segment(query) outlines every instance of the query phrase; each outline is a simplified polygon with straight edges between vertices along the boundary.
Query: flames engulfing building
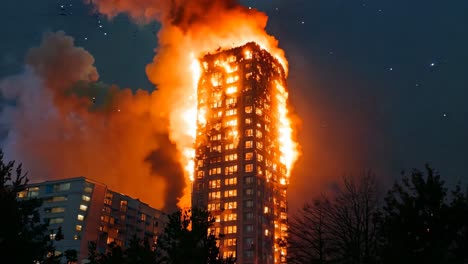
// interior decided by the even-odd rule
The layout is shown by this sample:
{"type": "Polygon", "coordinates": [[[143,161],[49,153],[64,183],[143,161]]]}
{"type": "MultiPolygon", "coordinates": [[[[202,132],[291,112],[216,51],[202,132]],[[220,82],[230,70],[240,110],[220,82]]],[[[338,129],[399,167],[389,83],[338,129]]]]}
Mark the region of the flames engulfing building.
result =
{"type": "Polygon", "coordinates": [[[244,46],[205,55],[201,60],[202,72],[198,87],[198,112],[195,167],[192,201],[193,206],[207,208],[216,219],[213,231],[220,237],[221,257],[235,256],[238,263],[280,263],[285,261],[286,256],[285,241],[287,230],[287,214],[286,191],[288,184],[288,154],[285,148],[284,132],[285,105],[287,94],[285,94],[285,72],[280,62],[255,43],[249,43],[244,46]]]}

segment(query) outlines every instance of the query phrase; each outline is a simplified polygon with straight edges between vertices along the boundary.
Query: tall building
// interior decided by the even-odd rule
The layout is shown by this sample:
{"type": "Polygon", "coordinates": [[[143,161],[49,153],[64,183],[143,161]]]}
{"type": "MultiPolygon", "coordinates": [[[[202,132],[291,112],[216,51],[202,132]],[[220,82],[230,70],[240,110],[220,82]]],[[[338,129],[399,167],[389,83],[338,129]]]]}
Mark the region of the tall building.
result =
{"type": "Polygon", "coordinates": [[[221,257],[235,256],[238,263],[281,263],[286,261],[285,239],[287,235],[287,214],[286,191],[288,184],[287,170],[281,147],[281,114],[278,106],[287,99],[281,93],[286,81],[284,69],[278,60],[255,43],[249,43],[244,46],[206,55],[201,59],[202,73],[198,88],[198,112],[196,146],[195,169],[192,197],[192,206],[207,208],[216,219],[213,230],[220,238],[221,257]]]}
{"type": "Polygon", "coordinates": [[[98,251],[105,252],[107,244],[114,242],[119,246],[126,247],[134,235],[141,239],[148,239],[155,242],[157,235],[161,230],[162,212],[138,200],[108,189],[106,185],[81,177],[41,182],[28,185],[27,189],[19,194],[19,199],[40,198],[44,202],[39,210],[42,221],[49,224],[50,235],[53,240],[60,226],[62,230],[63,240],[53,241],[57,253],[63,253],[69,249],[78,251],[79,264],[88,257],[88,242],[92,241],[96,242],[98,251]]]}

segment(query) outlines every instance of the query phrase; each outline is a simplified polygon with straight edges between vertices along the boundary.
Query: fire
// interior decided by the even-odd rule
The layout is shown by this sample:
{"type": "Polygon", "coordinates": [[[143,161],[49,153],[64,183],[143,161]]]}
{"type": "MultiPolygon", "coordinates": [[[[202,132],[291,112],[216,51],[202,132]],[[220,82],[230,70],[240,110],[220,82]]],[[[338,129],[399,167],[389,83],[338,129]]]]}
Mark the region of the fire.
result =
{"type": "MultiPolygon", "coordinates": [[[[183,207],[190,205],[190,189],[194,171],[193,158],[195,154],[194,145],[197,123],[202,124],[206,121],[207,111],[200,111],[197,116],[197,87],[201,72],[206,65],[197,61],[203,54],[238,47],[250,42],[254,42],[267,51],[278,60],[283,67],[286,76],[288,72],[288,63],[283,50],[278,47],[278,41],[265,31],[268,17],[262,12],[244,7],[233,0],[184,0],[174,1],[164,0],[160,1],[146,0],[137,1],[129,0],[93,0],[92,2],[100,12],[112,17],[120,13],[126,13],[138,20],[142,21],[156,20],[161,22],[161,29],[158,33],[158,49],[153,62],[147,66],[147,73],[149,80],[158,86],[159,105],[154,106],[164,109],[169,118],[170,139],[175,143],[180,154],[180,161],[186,172],[187,186],[179,205],[183,207]]],[[[282,119],[279,130],[282,156],[281,160],[286,165],[288,177],[298,156],[297,145],[293,138],[293,123],[288,115],[287,100],[288,95],[283,86],[277,85],[279,105],[277,110],[282,119]]],[[[236,75],[237,67],[229,66],[230,58],[226,58],[226,62],[218,62],[224,64],[226,72],[229,76],[226,82],[232,82],[227,93],[236,93],[240,88],[233,85],[240,77],[236,75]]],[[[254,55],[251,50],[244,50],[244,60],[252,59],[254,55]]],[[[215,78],[210,80],[214,86],[220,85],[219,80],[215,78]]]]}

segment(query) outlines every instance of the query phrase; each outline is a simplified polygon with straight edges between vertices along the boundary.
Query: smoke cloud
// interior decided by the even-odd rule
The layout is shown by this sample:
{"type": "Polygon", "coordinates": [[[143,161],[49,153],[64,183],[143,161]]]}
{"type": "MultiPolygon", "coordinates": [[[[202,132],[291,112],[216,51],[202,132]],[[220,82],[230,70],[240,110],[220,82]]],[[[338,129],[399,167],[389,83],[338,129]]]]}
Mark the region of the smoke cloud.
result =
{"type": "Polygon", "coordinates": [[[92,55],[86,51],[73,45],[73,39],[61,33],[47,33],[40,47],[31,50],[27,57],[27,64],[25,73],[2,80],[0,87],[6,98],[17,101],[16,105],[2,110],[2,122],[7,124],[8,134],[5,146],[11,157],[23,161],[35,177],[46,179],[83,175],[106,183],[112,188],[142,199],[157,207],[172,209],[177,205],[182,207],[190,205],[190,170],[193,166],[193,146],[196,129],[196,89],[199,77],[195,70],[201,66],[197,60],[208,51],[228,49],[254,41],[267,50],[280,61],[288,73],[287,60],[276,39],[265,31],[268,18],[264,13],[244,7],[234,0],[83,0],[111,19],[119,13],[125,13],[138,22],[157,21],[161,23],[156,52],[153,61],[145,68],[148,79],[159,89],[155,92],[139,91],[133,94],[130,90],[97,83],[98,75],[92,55]]]}
{"type": "Polygon", "coordinates": [[[84,176],[106,184],[112,189],[139,198],[156,207],[171,210],[175,209],[185,184],[183,172],[175,146],[169,139],[166,118],[160,114],[156,92],[137,91],[134,95],[130,90],[96,83],[99,75],[94,65],[94,57],[83,49],[75,46],[72,38],[61,32],[45,34],[40,47],[32,48],[27,55],[25,72],[19,75],[7,78],[0,83],[0,89],[5,99],[16,103],[3,108],[1,120],[8,132],[3,145],[9,157],[23,162],[30,172],[30,177],[35,180],[47,180],[67,177],[84,176]]]}

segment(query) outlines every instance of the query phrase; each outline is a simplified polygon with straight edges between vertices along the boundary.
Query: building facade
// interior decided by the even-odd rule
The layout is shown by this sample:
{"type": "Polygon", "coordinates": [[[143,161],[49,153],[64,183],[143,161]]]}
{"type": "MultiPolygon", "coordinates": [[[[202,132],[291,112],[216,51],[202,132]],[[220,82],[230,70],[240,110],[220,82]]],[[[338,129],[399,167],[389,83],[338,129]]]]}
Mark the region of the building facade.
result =
{"type": "Polygon", "coordinates": [[[280,135],[280,115],[277,111],[279,100],[285,100],[277,90],[277,85],[285,85],[285,72],[280,63],[270,54],[254,43],[249,43],[244,46],[206,55],[201,59],[202,73],[198,86],[198,112],[196,146],[195,169],[192,197],[192,206],[208,209],[216,219],[213,230],[220,238],[221,256],[225,258],[232,256],[236,258],[238,263],[281,263],[286,261],[287,212],[286,191],[288,184],[286,166],[281,160],[280,135]]]}
{"type": "Polygon", "coordinates": [[[106,185],[81,177],[58,180],[30,184],[26,190],[19,194],[19,199],[38,198],[43,199],[43,204],[39,210],[42,221],[49,224],[50,235],[53,240],[60,226],[64,238],[54,243],[57,253],[63,253],[69,249],[77,251],[79,263],[86,260],[88,252],[88,243],[92,241],[96,242],[98,251],[105,252],[108,243],[115,242],[118,246],[126,247],[134,235],[141,239],[148,239],[155,242],[161,227],[162,212],[138,200],[108,189],[106,185]]]}

